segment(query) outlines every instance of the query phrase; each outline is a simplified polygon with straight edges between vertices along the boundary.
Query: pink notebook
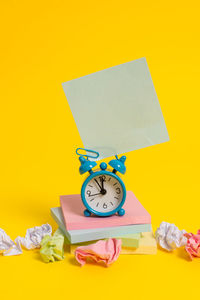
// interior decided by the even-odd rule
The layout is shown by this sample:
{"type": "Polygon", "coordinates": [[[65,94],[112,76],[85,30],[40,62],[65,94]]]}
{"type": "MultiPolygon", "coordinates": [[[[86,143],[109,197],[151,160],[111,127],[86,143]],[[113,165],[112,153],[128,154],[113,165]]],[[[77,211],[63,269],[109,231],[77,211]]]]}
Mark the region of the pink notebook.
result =
{"type": "Polygon", "coordinates": [[[85,207],[82,202],[80,194],[68,195],[60,196],[61,207],[65,223],[66,229],[70,230],[91,229],[100,228],[120,226],[126,225],[139,224],[151,224],[151,217],[149,214],[131,191],[128,190],[125,203],[123,207],[125,210],[125,215],[121,217],[117,215],[115,215],[108,217],[98,217],[93,215],[90,217],[85,217],[83,214],[85,207]]]}

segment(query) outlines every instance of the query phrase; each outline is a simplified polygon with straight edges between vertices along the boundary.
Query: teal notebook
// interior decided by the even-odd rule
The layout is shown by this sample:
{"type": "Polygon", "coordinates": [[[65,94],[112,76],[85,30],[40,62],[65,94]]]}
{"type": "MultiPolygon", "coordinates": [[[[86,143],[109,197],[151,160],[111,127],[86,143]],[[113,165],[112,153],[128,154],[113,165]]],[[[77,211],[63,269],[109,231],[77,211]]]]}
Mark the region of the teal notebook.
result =
{"type": "Polygon", "coordinates": [[[55,208],[51,208],[51,214],[53,218],[62,230],[68,239],[70,244],[74,244],[89,241],[97,240],[106,238],[119,237],[123,235],[127,235],[144,232],[150,232],[151,230],[151,224],[143,224],[129,225],[113,227],[99,228],[93,229],[71,230],[67,230],[65,227],[61,209],[62,208],[59,207],[55,208]]]}

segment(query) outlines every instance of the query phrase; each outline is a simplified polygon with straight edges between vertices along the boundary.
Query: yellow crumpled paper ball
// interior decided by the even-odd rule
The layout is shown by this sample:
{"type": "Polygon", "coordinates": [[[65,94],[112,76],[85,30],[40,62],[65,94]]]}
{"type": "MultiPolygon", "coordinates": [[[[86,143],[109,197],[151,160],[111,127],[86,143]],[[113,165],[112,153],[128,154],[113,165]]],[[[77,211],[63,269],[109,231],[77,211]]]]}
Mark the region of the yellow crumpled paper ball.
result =
{"type": "Polygon", "coordinates": [[[41,243],[41,247],[40,252],[42,260],[46,263],[63,260],[64,258],[64,241],[65,239],[60,229],[58,229],[54,234],[53,236],[49,236],[47,235],[42,239],[41,243]]]}

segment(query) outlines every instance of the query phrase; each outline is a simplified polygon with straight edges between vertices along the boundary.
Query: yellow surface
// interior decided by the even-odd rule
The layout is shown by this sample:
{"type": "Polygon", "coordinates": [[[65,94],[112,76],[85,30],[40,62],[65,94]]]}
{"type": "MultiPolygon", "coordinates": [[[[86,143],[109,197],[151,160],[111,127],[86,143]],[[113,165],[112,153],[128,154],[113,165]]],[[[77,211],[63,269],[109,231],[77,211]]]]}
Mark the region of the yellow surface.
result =
{"type": "MultiPolygon", "coordinates": [[[[0,53],[0,89],[1,97],[0,120],[1,135],[0,158],[0,225],[13,239],[18,235],[24,235],[27,228],[47,222],[57,228],[50,216],[49,208],[59,206],[59,194],[78,193],[83,179],[78,172],[79,163],[74,153],[76,147],[82,144],[63,91],[61,86],[62,82],[138,58],[146,56],[170,136],[170,142],[129,153],[127,160],[127,172],[124,178],[128,190],[132,190],[151,215],[154,231],[161,221],[173,222],[181,228],[195,232],[200,227],[199,218],[199,171],[200,167],[199,154],[200,149],[199,134],[199,84],[200,80],[199,1],[120,1],[116,0],[88,1],[45,1],[1,1],[0,14],[1,42],[0,53]]],[[[38,251],[25,252],[19,257],[0,257],[0,273],[1,299],[63,299],[71,294],[71,299],[98,299],[132,297],[142,299],[188,299],[196,297],[199,292],[199,281],[200,259],[189,263],[180,252],[170,254],[160,251],[155,256],[121,256],[109,269],[91,264],[81,268],[68,255],[64,261],[47,265],[41,262],[38,251]]]]}

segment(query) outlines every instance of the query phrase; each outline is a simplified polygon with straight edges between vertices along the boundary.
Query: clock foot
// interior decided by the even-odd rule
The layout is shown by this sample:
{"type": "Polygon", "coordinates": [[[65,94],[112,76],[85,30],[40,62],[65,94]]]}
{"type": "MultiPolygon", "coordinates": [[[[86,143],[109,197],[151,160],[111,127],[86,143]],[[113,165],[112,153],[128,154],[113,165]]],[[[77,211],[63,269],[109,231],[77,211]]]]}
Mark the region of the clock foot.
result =
{"type": "Polygon", "coordinates": [[[125,210],[121,208],[118,212],[119,217],[120,216],[123,216],[125,214],[125,210]]]}
{"type": "Polygon", "coordinates": [[[90,217],[91,216],[91,212],[90,211],[86,209],[85,211],[84,209],[84,214],[86,217],[90,217]]]}

